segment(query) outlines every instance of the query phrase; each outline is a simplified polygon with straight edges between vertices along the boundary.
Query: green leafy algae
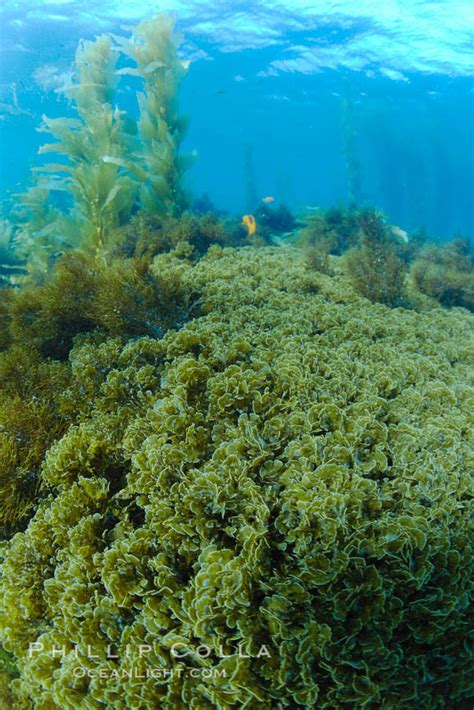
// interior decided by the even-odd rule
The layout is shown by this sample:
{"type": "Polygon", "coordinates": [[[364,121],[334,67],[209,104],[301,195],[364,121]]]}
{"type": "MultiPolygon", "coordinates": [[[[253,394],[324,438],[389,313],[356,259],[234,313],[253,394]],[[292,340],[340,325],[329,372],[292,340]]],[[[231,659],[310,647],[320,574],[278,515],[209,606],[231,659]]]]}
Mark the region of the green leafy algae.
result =
{"type": "MultiPolygon", "coordinates": [[[[213,245],[198,262],[181,241],[173,252],[156,254],[152,264],[132,278],[170,293],[174,284],[199,303],[199,311],[168,325],[162,335],[124,330],[126,318],[88,302],[96,329],[78,327],[57,361],[43,347],[34,319],[29,325],[14,312],[13,339],[36,342],[37,359],[26,368],[36,375],[38,401],[57,401],[40,383],[67,375],[61,390],[62,424],[34,454],[42,489],[25,524],[3,542],[0,589],[0,639],[18,668],[2,701],[16,708],[202,709],[207,708],[446,708],[468,700],[471,659],[467,647],[472,521],[467,513],[472,489],[472,444],[470,440],[472,315],[460,309],[418,312],[371,303],[357,292],[335,256],[333,275],[313,272],[294,248],[231,249],[213,245]],[[148,668],[174,669],[174,676],[145,677],[148,668]],[[41,644],[33,655],[28,652],[30,642],[41,644]],[[208,670],[208,675],[191,675],[191,669],[208,670]],[[119,677],[131,669],[141,677],[119,677]],[[140,657],[139,644],[152,648],[140,657]]],[[[0,430],[4,447],[13,447],[12,426],[0,408],[0,430]]],[[[20,387],[17,372],[3,364],[2,389],[20,387]]],[[[96,278],[117,280],[115,269],[129,263],[121,257],[96,278]]],[[[29,393],[18,389],[18,399],[26,405],[29,393]]],[[[14,449],[20,465],[27,453],[14,449]]],[[[11,364],[13,349],[3,355],[11,364]]]]}

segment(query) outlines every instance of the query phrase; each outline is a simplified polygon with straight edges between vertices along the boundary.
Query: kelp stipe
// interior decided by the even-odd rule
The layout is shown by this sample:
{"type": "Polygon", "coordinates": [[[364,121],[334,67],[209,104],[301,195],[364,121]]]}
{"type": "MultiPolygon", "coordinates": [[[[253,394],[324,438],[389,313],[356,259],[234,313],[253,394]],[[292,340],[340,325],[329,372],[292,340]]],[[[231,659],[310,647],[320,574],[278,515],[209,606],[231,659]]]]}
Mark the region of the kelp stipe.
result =
{"type": "Polygon", "coordinates": [[[343,155],[345,160],[348,180],[348,195],[349,203],[355,205],[361,203],[361,187],[362,183],[361,166],[357,151],[357,131],[355,126],[354,113],[354,102],[351,94],[350,85],[346,83],[345,90],[345,95],[342,102],[341,133],[343,148],[343,155]]]}
{"type": "Polygon", "coordinates": [[[136,63],[136,67],[127,67],[119,70],[117,74],[129,74],[143,79],[143,92],[138,94],[139,115],[138,128],[141,145],[140,157],[142,161],[145,178],[140,189],[140,202],[148,213],[178,214],[186,203],[181,184],[181,177],[190,160],[178,155],[185,130],[185,120],[178,112],[178,88],[188,69],[189,62],[180,60],[177,54],[177,48],[182,40],[182,36],[174,32],[174,18],[164,15],[159,15],[136,26],[130,41],[120,37],[114,37],[122,52],[136,63]]]}

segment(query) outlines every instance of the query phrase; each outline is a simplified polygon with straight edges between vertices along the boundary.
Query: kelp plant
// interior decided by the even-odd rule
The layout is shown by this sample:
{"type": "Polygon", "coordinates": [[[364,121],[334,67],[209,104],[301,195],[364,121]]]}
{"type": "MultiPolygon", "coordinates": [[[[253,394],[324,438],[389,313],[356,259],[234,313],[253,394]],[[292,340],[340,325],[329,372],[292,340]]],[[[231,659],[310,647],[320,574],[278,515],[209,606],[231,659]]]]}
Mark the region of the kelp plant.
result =
{"type": "Polygon", "coordinates": [[[144,21],[135,28],[132,39],[128,40],[121,37],[114,37],[122,51],[136,62],[136,68],[126,68],[119,70],[118,74],[130,74],[143,79],[144,91],[138,94],[139,114],[138,129],[141,141],[141,158],[143,170],[143,178],[140,190],[141,203],[148,213],[178,214],[186,203],[181,184],[182,175],[190,159],[179,155],[179,148],[185,132],[186,120],[178,112],[178,88],[188,69],[189,62],[180,60],[176,50],[182,39],[182,35],[173,33],[174,21],[172,17],[160,15],[150,20],[144,21]]]}
{"type": "Polygon", "coordinates": [[[106,249],[105,239],[111,239],[116,228],[127,223],[133,213],[142,208],[150,214],[175,214],[180,212],[185,202],[180,183],[186,160],[178,154],[184,131],[184,122],[178,112],[177,98],[179,85],[189,65],[176,56],[181,37],[174,33],[174,21],[162,14],[136,27],[131,39],[102,35],[94,41],[81,41],[75,58],[76,80],[67,90],[67,96],[73,102],[78,118],[44,118],[39,130],[53,135],[57,142],[43,145],[38,153],[58,153],[63,160],[36,168],[37,181],[20,200],[19,222],[15,240],[19,254],[46,272],[53,252],[72,246],[91,253],[104,254],[106,249]],[[115,105],[117,83],[123,74],[132,74],[142,81],[144,91],[137,94],[139,109],[138,123],[134,121],[115,105]],[[65,209],[50,207],[50,196],[57,191],[66,192],[65,209]],[[137,66],[116,69],[120,51],[133,58],[137,66]]]}
{"type": "Polygon", "coordinates": [[[80,230],[80,243],[88,250],[100,251],[103,247],[105,236],[129,218],[135,199],[136,181],[120,164],[128,151],[122,112],[113,106],[114,93],[118,77],[113,73],[119,55],[108,37],[102,35],[93,42],[83,40],[77,49],[75,62],[79,80],[68,88],[67,96],[74,101],[79,119],[43,117],[44,123],[40,130],[51,134],[61,142],[57,144],[45,144],[40,149],[39,153],[58,152],[67,156],[70,164],[50,164],[40,168],[40,172],[65,172],[68,177],[62,178],[55,177],[51,189],[65,189],[73,197],[73,206],[70,216],[74,226],[80,230]]]}

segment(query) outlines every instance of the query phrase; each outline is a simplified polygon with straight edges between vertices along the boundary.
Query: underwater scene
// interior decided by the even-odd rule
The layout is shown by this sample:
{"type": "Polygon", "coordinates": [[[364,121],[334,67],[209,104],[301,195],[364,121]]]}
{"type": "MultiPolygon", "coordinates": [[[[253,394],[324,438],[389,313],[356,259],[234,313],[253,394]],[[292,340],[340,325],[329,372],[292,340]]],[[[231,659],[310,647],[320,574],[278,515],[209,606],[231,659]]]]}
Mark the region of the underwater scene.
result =
{"type": "Polygon", "coordinates": [[[380,710],[469,710],[474,696],[472,632],[474,337],[474,9],[467,0],[257,0],[251,1],[3,0],[0,23],[0,710],[380,710]]]}

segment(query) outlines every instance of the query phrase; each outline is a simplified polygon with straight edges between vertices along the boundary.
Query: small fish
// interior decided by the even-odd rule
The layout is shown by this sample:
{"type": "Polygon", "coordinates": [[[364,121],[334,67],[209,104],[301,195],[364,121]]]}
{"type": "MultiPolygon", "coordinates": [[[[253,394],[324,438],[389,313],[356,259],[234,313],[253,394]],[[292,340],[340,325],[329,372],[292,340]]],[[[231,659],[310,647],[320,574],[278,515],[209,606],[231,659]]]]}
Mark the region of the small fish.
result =
{"type": "Polygon", "coordinates": [[[253,215],[244,215],[242,219],[242,225],[247,229],[247,233],[248,237],[255,235],[256,231],[256,224],[255,219],[253,215]]]}
{"type": "Polygon", "coordinates": [[[271,234],[270,235],[270,239],[272,243],[273,244],[277,246],[283,246],[285,243],[284,239],[282,239],[279,235],[271,234]]]}
{"type": "Polygon", "coordinates": [[[409,241],[408,233],[404,230],[397,226],[392,226],[392,233],[397,236],[401,238],[405,243],[408,243],[409,241]]]}
{"type": "Polygon", "coordinates": [[[270,234],[270,238],[273,244],[279,246],[283,246],[287,244],[287,240],[295,235],[295,230],[283,233],[277,234],[270,234]]]}
{"type": "Polygon", "coordinates": [[[266,196],[262,199],[262,203],[263,202],[267,204],[273,203],[275,200],[276,199],[272,196],[266,196]]]}

